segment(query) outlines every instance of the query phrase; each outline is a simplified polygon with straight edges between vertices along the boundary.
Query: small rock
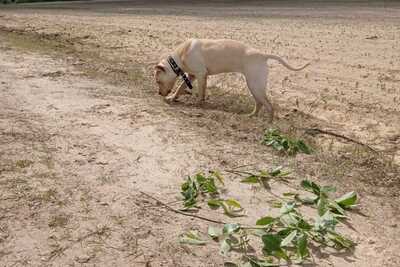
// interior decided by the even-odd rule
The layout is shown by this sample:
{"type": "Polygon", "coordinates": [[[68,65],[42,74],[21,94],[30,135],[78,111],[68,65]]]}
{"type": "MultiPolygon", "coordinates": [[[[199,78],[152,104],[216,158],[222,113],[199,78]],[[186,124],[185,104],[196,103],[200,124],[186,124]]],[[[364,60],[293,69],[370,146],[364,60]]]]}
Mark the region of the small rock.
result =
{"type": "Polygon", "coordinates": [[[81,263],[81,264],[89,262],[91,258],[90,256],[83,256],[79,257],[76,257],[75,260],[76,261],[79,263],[81,263]]]}

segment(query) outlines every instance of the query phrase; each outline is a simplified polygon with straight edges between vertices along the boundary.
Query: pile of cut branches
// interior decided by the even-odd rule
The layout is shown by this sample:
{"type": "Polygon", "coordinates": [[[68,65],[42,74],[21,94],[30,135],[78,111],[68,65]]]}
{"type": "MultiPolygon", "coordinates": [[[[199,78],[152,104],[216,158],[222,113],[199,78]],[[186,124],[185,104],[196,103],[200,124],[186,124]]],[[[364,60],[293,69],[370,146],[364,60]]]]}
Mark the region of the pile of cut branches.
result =
{"type": "MultiPolygon", "coordinates": [[[[348,218],[346,212],[356,206],[357,194],[353,191],[336,198],[330,196],[335,192],[335,188],[331,186],[321,186],[309,180],[303,180],[300,185],[307,195],[290,192],[284,194],[274,206],[280,210],[277,216],[267,215],[258,219],[254,225],[242,225],[238,223],[225,223],[220,227],[209,225],[207,235],[194,230],[190,230],[180,236],[180,242],[193,245],[205,245],[210,242],[219,242],[221,255],[229,257],[231,251],[242,254],[239,262],[226,262],[227,266],[247,267],[270,266],[292,263],[301,264],[310,262],[311,258],[310,246],[322,248],[329,247],[339,250],[349,250],[355,246],[354,242],[337,231],[336,226],[348,218]],[[315,206],[316,212],[316,217],[305,216],[299,209],[303,205],[315,206]]],[[[221,190],[216,184],[216,179],[223,187],[224,183],[222,176],[219,172],[212,172],[207,176],[202,173],[197,174],[193,177],[188,177],[182,186],[183,204],[183,210],[201,208],[199,202],[204,201],[213,209],[222,207],[228,217],[244,216],[244,209],[237,200],[220,198],[221,190]]],[[[262,170],[257,172],[237,172],[246,176],[240,181],[244,183],[259,184],[265,187],[269,180],[277,177],[281,179],[289,174],[279,168],[271,171],[262,170]]]]}

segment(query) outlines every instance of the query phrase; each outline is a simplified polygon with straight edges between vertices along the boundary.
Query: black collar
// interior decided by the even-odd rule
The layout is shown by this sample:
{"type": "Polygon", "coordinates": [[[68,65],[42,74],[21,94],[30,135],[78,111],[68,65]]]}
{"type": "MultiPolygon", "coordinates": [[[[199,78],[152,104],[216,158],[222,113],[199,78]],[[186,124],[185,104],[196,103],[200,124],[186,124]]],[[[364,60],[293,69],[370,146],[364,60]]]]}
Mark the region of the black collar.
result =
{"type": "Polygon", "coordinates": [[[178,77],[181,76],[184,81],[188,87],[188,88],[192,89],[193,87],[190,81],[187,76],[183,71],[177,64],[174,59],[170,56],[169,56],[167,60],[169,64],[174,72],[178,77]]]}

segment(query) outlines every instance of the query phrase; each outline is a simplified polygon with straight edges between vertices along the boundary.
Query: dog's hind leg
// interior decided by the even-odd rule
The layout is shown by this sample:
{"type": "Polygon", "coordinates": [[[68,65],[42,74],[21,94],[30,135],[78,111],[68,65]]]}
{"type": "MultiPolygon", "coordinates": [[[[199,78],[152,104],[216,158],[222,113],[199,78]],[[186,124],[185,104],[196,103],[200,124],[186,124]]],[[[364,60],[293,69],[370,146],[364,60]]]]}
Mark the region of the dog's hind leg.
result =
{"type": "Polygon", "coordinates": [[[256,116],[259,112],[260,108],[264,105],[269,113],[270,117],[270,121],[272,121],[274,113],[273,111],[273,107],[271,103],[268,99],[265,91],[267,83],[268,70],[266,64],[262,64],[262,66],[259,65],[254,67],[247,70],[245,74],[247,84],[249,89],[255,100],[255,107],[252,113],[249,114],[249,116],[256,116]]]}

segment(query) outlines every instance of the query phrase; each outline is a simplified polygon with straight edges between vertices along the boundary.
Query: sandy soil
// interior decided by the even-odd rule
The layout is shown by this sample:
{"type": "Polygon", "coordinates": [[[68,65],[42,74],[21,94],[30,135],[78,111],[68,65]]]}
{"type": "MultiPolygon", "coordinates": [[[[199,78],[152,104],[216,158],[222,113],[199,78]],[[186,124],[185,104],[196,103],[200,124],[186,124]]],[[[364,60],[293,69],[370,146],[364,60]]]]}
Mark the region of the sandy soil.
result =
{"type": "MultiPolygon", "coordinates": [[[[122,1],[116,6],[105,2],[93,3],[30,5],[2,8],[0,14],[0,266],[221,266],[226,259],[219,255],[216,243],[203,247],[191,247],[179,244],[178,235],[189,229],[207,230],[207,222],[170,213],[139,192],[146,192],[178,208],[179,187],[185,177],[201,170],[233,168],[245,164],[265,169],[281,165],[293,171],[294,181],[289,185],[273,183],[273,192],[280,193],[293,189],[303,177],[338,187],[339,192],[354,190],[361,194],[360,213],[351,214],[351,223],[355,228],[342,227],[342,231],[358,242],[355,252],[334,254],[314,253],[315,263],[320,266],[400,266],[399,226],[400,98],[400,40],[400,8],[362,5],[320,6],[315,4],[301,8],[287,1],[283,7],[276,4],[224,4],[218,1],[207,5],[196,2],[187,5],[122,1]],[[170,106],[160,99],[151,77],[151,71],[160,54],[167,52],[184,39],[190,37],[239,39],[263,51],[283,56],[293,65],[314,62],[305,72],[294,73],[272,63],[268,92],[278,111],[274,126],[294,135],[303,137],[317,149],[311,156],[286,157],[258,144],[263,130],[269,127],[265,115],[252,119],[245,116],[252,108],[252,100],[247,92],[243,78],[235,74],[220,75],[211,78],[207,103],[199,108],[189,96],[170,106]],[[315,128],[330,130],[353,138],[369,145],[380,153],[374,153],[361,146],[330,136],[310,136],[301,128],[315,128]]],[[[272,210],[267,202],[275,196],[262,190],[252,190],[227,174],[226,196],[238,198],[249,216],[237,220],[248,225],[272,210]]],[[[200,213],[205,216],[227,220],[220,212],[203,209],[200,213]]]]}

